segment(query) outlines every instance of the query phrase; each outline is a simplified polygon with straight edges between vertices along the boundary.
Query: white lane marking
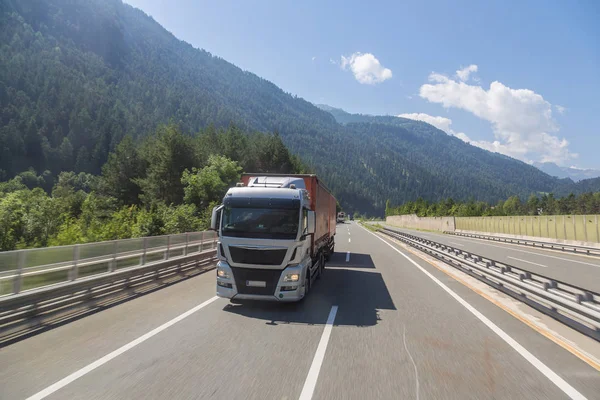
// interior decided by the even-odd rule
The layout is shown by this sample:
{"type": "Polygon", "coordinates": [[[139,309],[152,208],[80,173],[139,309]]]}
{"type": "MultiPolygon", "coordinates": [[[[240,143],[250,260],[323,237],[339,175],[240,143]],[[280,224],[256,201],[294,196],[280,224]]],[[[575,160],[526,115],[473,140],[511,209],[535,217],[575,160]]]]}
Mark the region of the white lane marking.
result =
{"type": "Polygon", "coordinates": [[[42,399],[48,396],[88,373],[108,362],[159,333],[203,308],[219,298],[215,296],[208,300],[176,317],[151,331],[132,341],[81,369],[71,374],[43,390],[26,399],[28,400],[34,400],[42,399]]]}
{"type": "Polygon", "coordinates": [[[351,238],[348,239],[349,243],[351,242],[351,238]]]}
{"type": "MultiPolygon", "coordinates": [[[[596,264],[588,263],[581,261],[563,258],[544,254],[522,250],[514,248],[511,247],[512,250],[520,252],[534,255],[543,257],[547,257],[570,262],[582,264],[596,267],[600,267],[600,265],[596,264]]],[[[502,246],[495,245],[481,242],[481,244],[494,247],[500,248],[504,250],[509,250],[509,248],[502,246]]]]}
{"type": "Polygon", "coordinates": [[[507,258],[523,262],[539,266],[545,268],[547,268],[547,266],[545,265],[533,262],[521,259],[509,256],[507,256],[507,258]]]}
{"type": "Polygon", "coordinates": [[[406,342],[406,326],[404,326],[403,337],[404,347],[409,356],[412,363],[414,367],[415,372],[416,386],[416,399],[419,400],[419,378],[418,373],[417,366],[409,350],[408,349],[406,342]]]}
{"type": "Polygon", "coordinates": [[[462,244],[455,242],[449,241],[449,243],[459,246],[463,247],[466,245],[462,244]]]}
{"type": "Polygon", "coordinates": [[[585,400],[586,398],[574,388],[532,354],[504,331],[453,291],[429,272],[389,242],[369,231],[367,231],[386,244],[405,258],[425,274],[482,322],[522,356],[533,366],[572,399],[576,399],[585,400]]]}
{"type": "Polygon", "coordinates": [[[323,361],[330,336],[338,308],[338,305],[332,305],[328,318],[315,355],[301,393],[299,400],[311,400],[315,389],[319,374],[323,361]]]}
{"type": "Polygon", "coordinates": [[[346,257],[346,262],[349,262],[350,258],[350,251],[348,251],[346,257]]]}

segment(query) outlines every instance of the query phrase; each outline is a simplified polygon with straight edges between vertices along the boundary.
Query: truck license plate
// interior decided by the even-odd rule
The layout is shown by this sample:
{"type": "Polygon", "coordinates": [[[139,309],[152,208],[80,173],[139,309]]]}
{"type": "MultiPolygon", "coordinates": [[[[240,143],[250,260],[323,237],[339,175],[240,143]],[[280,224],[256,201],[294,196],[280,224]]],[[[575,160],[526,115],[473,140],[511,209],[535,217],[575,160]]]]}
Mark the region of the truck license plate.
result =
{"type": "Polygon", "coordinates": [[[264,281],[254,281],[249,280],[245,282],[248,287],[266,287],[266,282],[264,281]]]}

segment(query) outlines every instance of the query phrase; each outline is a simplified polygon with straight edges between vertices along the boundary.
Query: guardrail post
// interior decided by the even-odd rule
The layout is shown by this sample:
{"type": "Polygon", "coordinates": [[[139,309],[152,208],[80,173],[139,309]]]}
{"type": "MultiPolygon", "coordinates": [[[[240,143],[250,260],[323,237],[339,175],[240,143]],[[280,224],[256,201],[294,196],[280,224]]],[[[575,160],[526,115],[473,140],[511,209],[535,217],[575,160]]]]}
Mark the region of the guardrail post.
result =
{"type": "Polygon", "coordinates": [[[591,294],[592,293],[585,292],[582,294],[577,294],[575,295],[576,301],[579,304],[584,301],[592,301],[593,297],[591,294]]]}
{"type": "Polygon", "coordinates": [[[519,273],[519,279],[522,281],[526,279],[531,279],[531,273],[529,272],[519,273]]]}
{"type": "Polygon", "coordinates": [[[183,255],[186,256],[188,251],[189,235],[189,233],[186,233],[185,236],[185,244],[184,248],[183,255]]]}
{"type": "Polygon", "coordinates": [[[167,238],[167,245],[166,250],[164,254],[164,260],[168,260],[169,259],[170,245],[171,239],[171,235],[168,235],[167,238]]]}
{"type": "Polygon", "coordinates": [[[113,258],[111,262],[109,264],[109,272],[114,272],[116,269],[117,259],[116,261],[117,256],[118,246],[118,241],[116,240],[114,240],[113,245],[113,258]]]}
{"type": "Polygon", "coordinates": [[[68,278],[72,281],[76,280],[78,276],[78,264],[80,252],[80,249],[79,244],[75,244],[73,250],[73,266],[70,272],[70,277],[68,278]]]}
{"type": "Polygon", "coordinates": [[[18,252],[17,265],[17,273],[14,279],[13,284],[13,293],[16,294],[20,292],[21,291],[22,281],[22,272],[25,266],[26,255],[26,251],[22,250],[18,252]]]}
{"type": "Polygon", "coordinates": [[[146,261],[147,243],[147,237],[144,237],[143,240],[143,251],[140,262],[140,265],[145,265],[146,261]]]}

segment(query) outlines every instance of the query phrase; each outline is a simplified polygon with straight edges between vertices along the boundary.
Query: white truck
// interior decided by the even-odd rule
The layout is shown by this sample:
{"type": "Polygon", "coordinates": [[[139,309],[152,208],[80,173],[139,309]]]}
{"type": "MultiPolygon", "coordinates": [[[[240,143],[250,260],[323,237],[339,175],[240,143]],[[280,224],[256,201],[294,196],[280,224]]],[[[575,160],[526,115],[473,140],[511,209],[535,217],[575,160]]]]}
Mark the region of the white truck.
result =
{"type": "Polygon", "coordinates": [[[315,175],[243,174],[241,182],[226,193],[222,205],[213,209],[211,228],[218,231],[217,296],[238,300],[299,301],[307,295],[314,281],[323,274],[326,261],[334,251],[336,222],[336,201],[330,192],[315,175]]]}

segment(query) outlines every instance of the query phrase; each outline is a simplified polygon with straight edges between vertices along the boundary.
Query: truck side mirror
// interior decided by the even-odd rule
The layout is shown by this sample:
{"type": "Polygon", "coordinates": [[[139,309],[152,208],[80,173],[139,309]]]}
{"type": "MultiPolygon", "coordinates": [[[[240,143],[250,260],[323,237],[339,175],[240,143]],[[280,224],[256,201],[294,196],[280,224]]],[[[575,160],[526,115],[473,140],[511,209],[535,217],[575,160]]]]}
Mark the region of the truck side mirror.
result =
{"type": "Polygon", "coordinates": [[[214,207],[212,211],[211,222],[210,230],[217,231],[219,230],[220,226],[219,227],[220,223],[221,212],[223,208],[222,204],[221,206],[218,206],[214,207]]]}
{"type": "Polygon", "coordinates": [[[307,233],[310,234],[314,234],[315,232],[315,225],[316,223],[315,212],[309,210],[307,214],[308,219],[307,220],[307,233]]]}

